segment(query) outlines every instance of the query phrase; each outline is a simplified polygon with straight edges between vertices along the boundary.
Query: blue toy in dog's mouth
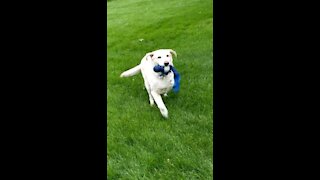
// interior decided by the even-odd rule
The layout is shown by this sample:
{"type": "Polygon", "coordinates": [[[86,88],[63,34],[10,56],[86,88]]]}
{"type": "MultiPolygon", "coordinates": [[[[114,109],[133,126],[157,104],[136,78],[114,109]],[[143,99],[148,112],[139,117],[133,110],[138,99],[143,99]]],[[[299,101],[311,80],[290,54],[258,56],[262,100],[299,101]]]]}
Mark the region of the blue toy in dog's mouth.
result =
{"type": "Polygon", "coordinates": [[[172,65],[168,66],[163,66],[157,65],[152,69],[156,72],[161,72],[160,76],[164,76],[171,72],[171,70],[174,74],[174,81],[173,90],[176,94],[179,91],[180,87],[180,76],[178,72],[172,65]]]}

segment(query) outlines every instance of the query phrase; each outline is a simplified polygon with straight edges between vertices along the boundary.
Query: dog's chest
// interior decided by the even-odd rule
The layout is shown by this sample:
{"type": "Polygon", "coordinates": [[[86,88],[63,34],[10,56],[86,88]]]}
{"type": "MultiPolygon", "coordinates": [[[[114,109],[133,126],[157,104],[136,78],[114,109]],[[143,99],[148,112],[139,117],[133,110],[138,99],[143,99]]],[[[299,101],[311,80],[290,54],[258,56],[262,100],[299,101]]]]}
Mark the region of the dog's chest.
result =
{"type": "Polygon", "coordinates": [[[158,94],[162,94],[167,93],[171,90],[174,84],[174,76],[172,72],[171,71],[168,75],[162,76],[159,75],[161,74],[153,71],[154,64],[149,64],[148,62],[144,62],[142,63],[143,65],[141,71],[143,75],[144,81],[146,81],[149,85],[151,89],[152,90],[156,91],[158,94]]]}
{"type": "Polygon", "coordinates": [[[157,77],[157,81],[154,85],[154,89],[160,94],[168,93],[172,88],[174,83],[174,79],[172,75],[172,73],[168,74],[167,76],[163,77],[157,77]]]}

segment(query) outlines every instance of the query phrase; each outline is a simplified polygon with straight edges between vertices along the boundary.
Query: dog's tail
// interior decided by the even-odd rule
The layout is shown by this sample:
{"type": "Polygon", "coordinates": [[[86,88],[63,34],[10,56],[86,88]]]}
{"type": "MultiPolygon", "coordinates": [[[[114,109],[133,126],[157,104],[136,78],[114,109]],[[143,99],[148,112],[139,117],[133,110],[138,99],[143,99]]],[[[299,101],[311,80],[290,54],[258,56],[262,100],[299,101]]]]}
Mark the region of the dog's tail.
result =
{"type": "Polygon", "coordinates": [[[119,76],[121,77],[128,77],[138,74],[141,70],[141,65],[140,64],[124,72],[119,76]]]}

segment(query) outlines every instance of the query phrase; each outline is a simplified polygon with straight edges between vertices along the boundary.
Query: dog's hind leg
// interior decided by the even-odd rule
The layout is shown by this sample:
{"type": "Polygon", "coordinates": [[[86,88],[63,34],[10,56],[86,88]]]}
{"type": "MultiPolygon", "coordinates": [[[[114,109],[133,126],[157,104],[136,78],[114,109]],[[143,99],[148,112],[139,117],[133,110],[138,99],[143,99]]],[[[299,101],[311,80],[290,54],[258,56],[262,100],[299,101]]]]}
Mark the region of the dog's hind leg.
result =
{"type": "Polygon", "coordinates": [[[154,91],[151,91],[152,96],[155,101],[157,105],[160,110],[161,113],[163,117],[168,118],[168,111],[161,97],[161,95],[160,95],[154,91]]]}

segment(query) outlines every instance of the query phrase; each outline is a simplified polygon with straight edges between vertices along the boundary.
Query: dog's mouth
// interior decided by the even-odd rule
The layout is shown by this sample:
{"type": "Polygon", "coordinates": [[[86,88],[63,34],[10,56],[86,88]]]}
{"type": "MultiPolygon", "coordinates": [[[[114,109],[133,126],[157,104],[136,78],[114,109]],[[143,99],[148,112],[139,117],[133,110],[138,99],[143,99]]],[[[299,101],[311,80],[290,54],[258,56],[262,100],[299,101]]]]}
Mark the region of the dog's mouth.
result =
{"type": "Polygon", "coordinates": [[[164,67],[169,67],[171,64],[168,62],[164,62],[166,63],[161,64],[163,63],[157,63],[157,65],[164,67]]]}

